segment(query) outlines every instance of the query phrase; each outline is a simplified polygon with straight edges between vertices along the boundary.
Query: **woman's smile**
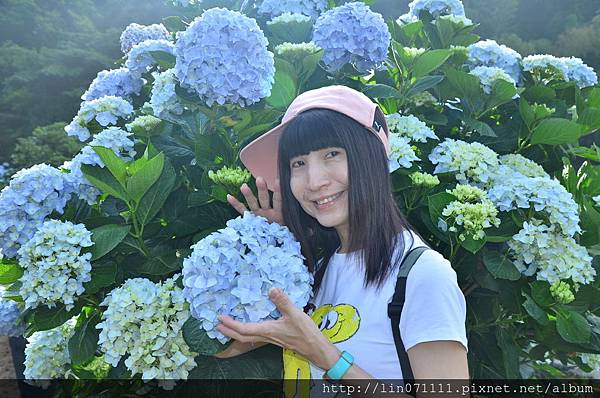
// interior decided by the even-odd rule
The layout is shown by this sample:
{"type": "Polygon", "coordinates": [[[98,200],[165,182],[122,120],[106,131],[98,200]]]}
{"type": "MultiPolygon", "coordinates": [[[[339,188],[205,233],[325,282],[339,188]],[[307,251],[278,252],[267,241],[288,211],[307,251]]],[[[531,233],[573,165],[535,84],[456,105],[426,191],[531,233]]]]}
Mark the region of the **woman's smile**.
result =
{"type": "Polygon", "coordinates": [[[313,201],[317,210],[325,210],[334,206],[338,201],[338,200],[345,191],[342,191],[337,193],[315,201],[313,201]]]}

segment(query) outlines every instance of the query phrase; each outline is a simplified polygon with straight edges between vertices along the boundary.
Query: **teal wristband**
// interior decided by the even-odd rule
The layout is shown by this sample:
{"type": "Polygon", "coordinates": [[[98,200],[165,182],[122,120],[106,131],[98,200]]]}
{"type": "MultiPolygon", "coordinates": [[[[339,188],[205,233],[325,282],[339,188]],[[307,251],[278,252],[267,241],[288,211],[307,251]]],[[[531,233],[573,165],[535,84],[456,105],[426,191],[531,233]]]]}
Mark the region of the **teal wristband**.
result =
{"type": "Polygon", "coordinates": [[[349,353],[347,351],[343,351],[340,358],[338,360],[326,373],[327,377],[332,380],[340,380],[346,373],[352,365],[354,360],[353,356],[349,353]]]}

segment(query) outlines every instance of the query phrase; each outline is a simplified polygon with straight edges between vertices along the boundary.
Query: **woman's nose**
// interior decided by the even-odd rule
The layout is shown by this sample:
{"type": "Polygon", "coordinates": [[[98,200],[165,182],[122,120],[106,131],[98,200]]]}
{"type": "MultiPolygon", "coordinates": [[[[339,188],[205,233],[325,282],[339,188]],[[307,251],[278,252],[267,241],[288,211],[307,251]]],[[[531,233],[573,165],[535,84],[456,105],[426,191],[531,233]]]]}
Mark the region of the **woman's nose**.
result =
{"type": "Polygon", "coordinates": [[[326,169],[320,165],[309,165],[308,168],[307,179],[308,177],[307,186],[308,190],[316,191],[320,190],[322,187],[328,185],[330,181],[328,174],[326,169]]]}

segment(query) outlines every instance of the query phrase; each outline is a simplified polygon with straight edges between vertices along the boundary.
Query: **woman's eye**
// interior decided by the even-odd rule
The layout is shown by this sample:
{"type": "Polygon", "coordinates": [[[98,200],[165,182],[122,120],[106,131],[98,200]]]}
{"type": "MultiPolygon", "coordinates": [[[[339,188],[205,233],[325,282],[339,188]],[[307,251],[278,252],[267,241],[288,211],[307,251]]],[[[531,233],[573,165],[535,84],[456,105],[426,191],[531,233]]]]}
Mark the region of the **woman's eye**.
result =
{"type": "Polygon", "coordinates": [[[297,161],[292,162],[291,167],[294,168],[300,167],[300,166],[304,164],[304,162],[299,160],[297,161]]]}
{"type": "Polygon", "coordinates": [[[326,157],[333,157],[337,156],[340,152],[338,151],[331,151],[327,153],[326,157]],[[328,156],[331,155],[333,156],[328,156]]]}

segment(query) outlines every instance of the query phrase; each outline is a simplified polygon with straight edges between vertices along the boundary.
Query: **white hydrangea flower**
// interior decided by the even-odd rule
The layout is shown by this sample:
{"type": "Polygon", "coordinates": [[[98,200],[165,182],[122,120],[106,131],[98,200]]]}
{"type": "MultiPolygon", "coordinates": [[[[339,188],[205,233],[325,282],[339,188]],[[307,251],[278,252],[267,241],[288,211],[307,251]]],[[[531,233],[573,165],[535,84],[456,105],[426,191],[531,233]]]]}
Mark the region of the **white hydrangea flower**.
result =
{"type": "Polygon", "coordinates": [[[95,119],[99,125],[104,127],[117,124],[119,118],[124,119],[128,118],[133,112],[133,108],[131,104],[123,98],[109,95],[89,101],[84,101],[81,106],[77,114],[71,123],[64,128],[68,136],[77,136],[79,140],[83,142],[87,140],[91,134],[87,126],[91,121],[95,119]]]}
{"type": "MultiPolygon", "coordinates": [[[[508,82],[515,86],[516,86],[515,80],[507,73],[502,69],[498,67],[490,66],[478,66],[472,69],[471,69],[469,73],[479,78],[484,92],[487,94],[491,94],[494,83],[499,80],[503,80],[508,82]]],[[[517,93],[514,98],[518,97],[517,93]]]]}
{"type": "Polygon", "coordinates": [[[527,276],[536,275],[536,280],[544,280],[552,284],[564,280],[571,279],[577,292],[578,284],[588,284],[594,280],[596,272],[591,263],[592,259],[585,247],[578,245],[572,237],[564,235],[557,225],[546,225],[540,220],[533,219],[528,222],[524,222],[522,229],[508,241],[511,256],[515,265],[520,272],[527,276]]]}
{"type": "Polygon", "coordinates": [[[267,21],[267,25],[285,24],[292,23],[303,23],[312,21],[311,17],[298,13],[285,12],[277,16],[272,18],[271,20],[267,21]]]}
{"type": "Polygon", "coordinates": [[[285,42],[278,45],[274,48],[276,54],[281,56],[293,58],[299,58],[303,57],[307,55],[314,54],[321,49],[312,42],[294,43],[285,42]]]}
{"type": "Polygon", "coordinates": [[[435,166],[434,174],[451,172],[456,173],[456,180],[463,184],[468,183],[482,188],[490,184],[493,172],[498,168],[499,164],[498,155],[492,150],[479,142],[468,143],[464,141],[447,138],[441,143],[433,149],[428,158],[435,166]]]}
{"type": "Polygon", "coordinates": [[[489,228],[493,226],[498,227],[501,220],[497,217],[498,211],[492,202],[486,198],[485,192],[479,188],[466,185],[459,184],[452,190],[446,191],[456,196],[458,200],[450,202],[442,211],[442,216],[447,217],[443,221],[446,229],[452,232],[460,232],[458,236],[462,242],[468,237],[477,240],[483,239],[485,235],[484,229],[489,228]],[[448,221],[452,221],[450,227],[447,227],[448,221]]]}
{"type": "Polygon", "coordinates": [[[444,15],[440,17],[440,19],[445,20],[447,20],[455,24],[464,26],[468,26],[473,25],[473,21],[465,16],[459,15],[444,15]]]}
{"type": "Polygon", "coordinates": [[[489,198],[502,212],[520,208],[528,209],[532,207],[539,212],[543,211],[547,215],[550,223],[558,225],[565,235],[572,236],[580,232],[578,206],[573,197],[557,180],[546,177],[526,177],[519,173],[506,172],[495,175],[493,184],[487,193],[489,198]]]}
{"type": "MultiPolygon", "coordinates": [[[[507,167],[513,172],[519,173],[524,176],[529,177],[545,177],[549,178],[549,175],[544,171],[543,167],[539,165],[533,161],[519,154],[507,154],[505,155],[500,155],[499,158],[501,166],[507,167]]],[[[504,174],[507,172],[501,167],[500,174],[504,174]]]]}
{"type": "Polygon", "coordinates": [[[386,115],[386,121],[390,133],[395,133],[401,136],[409,138],[411,141],[415,141],[425,143],[427,139],[432,139],[439,140],[435,133],[426,124],[416,117],[412,115],[403,116],[398,113],[395,113],[390,115],[386,115]]]}
{"type": "Polygon", "coordinates": [[[582,362],[586,364],[592,368],[594,372],[600,372],[600,354],[582,353],[580,353],[579,356],[582,361],[582,362]]]}
{"type": "Polygon", "coordinates": [[[389,142],[390,146],[389,160],[388,163],[390,173],[401,167],[406,168],[412,167],[412,162],[416,161],[420,161],[420,159],[416,154],[410,143],[410,139],[406,137],[402,137],[397,134],[390,132],[389,142]]]}
{"type": "Polygon", "coordinates": [[[600,195],[598,195],[592,198],[596,204],[596,206],[599,206],[600,208],[600,195]]]}
{"type": "Polygon", "coordinates": [[[92,246],[91,234],[83,224],[74,224],[68,221],[49,220],[44,222],[31,239],[19,249],[18,254],[19,263],[25,272],[19,280],[22,284],[19,293],[25,301],[25,308],[35,308],[42,304],[52,309],[57,303],[64,303],[69,311],[74,305],[74,299],[84,291],[83,283],[91,280],[91,253],[80,253],[83,248],[92,246]]]}
{"type": "Polygon", "coordinates": [[[50,385],[49,379],[60,379],[64,378],[69,368],[70,360],[70,356],[68,350],[68,341],[73,336],[75,321],[71,320],[56,328],[45,331],[34,332],[27,340],[28,342],[25,349],[25,364],[24,376],[26,380],[31,380],[30,384],[39,385],[45,389],[50,385]]]}
{"type": "Polygon", "coordinates": [[[175,283],[180,274],[160,283],[156,283],[144,278],[129,279],[121,286],[110,292],[100,305],[107,307],[102,317],[102,321],[96,327],[100,332],[98,344],[100,349],[104,354],[105,361],[116,367],[123,356],[129,355],[123,364],[131,371],[132,375],[141,374],[142,379],[157,379],[164,389],[171,389],[174,385],[173,380],[187,379],[189,373],[196,365],[194,358],[197,354],[192,352],[183,338],[182,327],[190,315],[189,306],[183,296],[183,291],[175,283]]]}

